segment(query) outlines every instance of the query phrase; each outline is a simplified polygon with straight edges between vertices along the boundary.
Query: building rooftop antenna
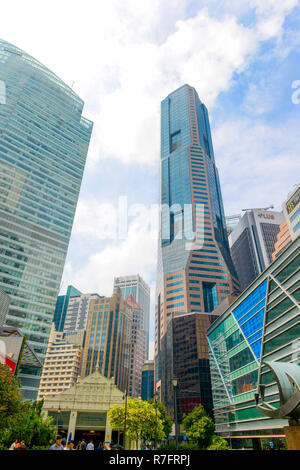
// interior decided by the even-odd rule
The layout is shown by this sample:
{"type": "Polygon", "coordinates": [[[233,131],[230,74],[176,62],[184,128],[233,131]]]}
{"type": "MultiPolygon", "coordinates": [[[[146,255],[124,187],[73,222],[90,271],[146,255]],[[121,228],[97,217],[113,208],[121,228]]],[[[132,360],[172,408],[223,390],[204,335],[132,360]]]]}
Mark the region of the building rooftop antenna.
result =
{"type": "Polygon", "coordinates": [[[252,208],[242,209],[242,211],[246,211],[257,210],[265,210],[265,211],[269,209],[273,209],[274,207],[272,204],[271,206],[263,208],[252,208]]]}

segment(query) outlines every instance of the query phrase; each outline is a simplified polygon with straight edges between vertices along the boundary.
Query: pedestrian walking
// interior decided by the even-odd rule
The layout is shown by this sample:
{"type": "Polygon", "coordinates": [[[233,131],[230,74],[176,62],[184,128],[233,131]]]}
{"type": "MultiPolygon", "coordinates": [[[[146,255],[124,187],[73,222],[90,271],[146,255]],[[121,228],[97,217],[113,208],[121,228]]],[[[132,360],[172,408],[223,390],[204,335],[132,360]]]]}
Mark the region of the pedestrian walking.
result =
{"type": "Polygon", "coordinates": [[[77,450],[75,449],[74,448],[74,440],[71,440],[68,444],[67,446],[68,450],[77,450]]]}
{"type": "Polygon", "coordinates": [[[104,450],[103,444],[104,443],[100,442],[97,448],[97,451],[102,450],[104,450]]]}
{"type": "Polygon", "coordinates": [[[81,450],[81,441],[79,441],[76,447],[76,450],[81,450]]]}
{"type": "Polygon", "coordinates": [[[85,440],[83,438],[81,442],[80,450],[86,450],[87,445],[86,444],[85,440]]]}
{"type": "Polygon", "coordinates": [[[64,448],[61,443],[62,441],[62,436],[58,435],[56,437],[56,442],[51,446],[49,450],[64,450],[64,448]]]}
{"type": "Polygon", "coordinates": [[[92,439],[88,444],[86,448],[86,450],[94,450],[94,445],[92,439]]]}

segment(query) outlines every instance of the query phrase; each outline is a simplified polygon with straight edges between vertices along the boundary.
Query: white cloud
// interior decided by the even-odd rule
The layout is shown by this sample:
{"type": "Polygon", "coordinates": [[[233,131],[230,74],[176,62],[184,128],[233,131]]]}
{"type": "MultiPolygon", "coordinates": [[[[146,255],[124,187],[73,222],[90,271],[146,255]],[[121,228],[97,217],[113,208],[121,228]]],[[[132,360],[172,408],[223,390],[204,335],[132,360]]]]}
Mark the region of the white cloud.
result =
{"type": "Polygon", "coordinates": [[[223,157],[218,159],[218,166],[220,173],[222,191],[226,214],[240,213],[242,208],[248,208],[250,200],[252,207],[263,207],[273,204],[277,210],[281,210],[281,204],[294,185],[299,182],[300,166],[299,154],[300,150],[300,145],[297,132],[299,119],[291,118],[285,123],[280,122],[273,126],[258,118],[254,121],[248,118],[241,119],[231,118],[218,127],[214,134],[214,145],[216,154],[223,157]],[[291,181],[291,168],[295,179],[291,181]]]}
{"type": "Polygon", "coordinates": [[[89,0],[83,3],[76,0],[71,3],[54,0],[49,5],[33,0],[25,2],[14,0],[2,6],[4,21],[2,31],[3,36],[39,59],[70,84],[75,80],[75,90],[84,98],[86,105],[86,114],[95,122],[88,162],[89,166],[98,163],[100,158],[115,158],[127,163],[154,164],[159,153],[159,124],[160,102],[169,92],[187,82],[197,89],[202,100],[211,108],[219,93],[229,88],[234,74],[247,68],[248,59],[254,55],[262,41],[280,34],[285,16],[297,4],[296,0],[286,0],[279,2],[270,0],[235,3],[227,16],[221,6],[222,16],[205,1],[201,2],[195,17],[187,18],[191,2],[182,0],[126,0],[113,0],[109,2],[89,0]],[[239,12],[251,11],[251,7],[256,9],[257,23],[247,27],[238,21],[239,12]]]}
{"type": "Polygon", "coordinates": [[[255,7],[256,11],[257,21],[257,30],[260,35],[262,40],[266,40],[282,34],[282,28],[286,15],[298,4],[298,0],[263,0],[265,1],[257,0],[251,0],[250,4],[255,7]]]}
{"type": "MultiPolygon", "coordinates": [[[[68,261],[63,277],[64,281],[64,289],[66,283],[70,282],[80,290],[84,292],[88,292],[95,291],[102,295],[111,296],[113,287],[113,277],[138,273],[143,277],[145,281],[151,284],[152,276],[156,263],[157,239],[157,232],[146,228],[136,219],[130,225],[128,231],[128,237],[122,241],[109,241],[104,248],[98,248],[96,243],[91,247],[90,254],[86,262],[78,269],[72,266],[72,262],[68,261]]],[[[80,243],[84,243],[88,238],[83,237],[80,243]]]]}

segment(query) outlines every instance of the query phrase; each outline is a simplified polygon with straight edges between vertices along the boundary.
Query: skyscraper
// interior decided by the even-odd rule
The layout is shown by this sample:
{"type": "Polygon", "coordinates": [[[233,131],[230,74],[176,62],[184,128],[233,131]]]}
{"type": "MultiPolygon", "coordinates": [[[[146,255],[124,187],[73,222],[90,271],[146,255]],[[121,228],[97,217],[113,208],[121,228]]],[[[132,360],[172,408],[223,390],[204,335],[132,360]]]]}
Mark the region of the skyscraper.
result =
{"type": "Polygon", "coordinates": [[[230,247],[231,255],[236,269],[242,290],[246,289],[253,280],[269,266],[272,261],[272,255],[281,223],[285,220],[282,212],[269,211],[262,209],[252,209],[246,211],[238,224],[230,234],[228,238],[230,247]]]}
{"type": "MultiPolygon", "coordinates": [[[[93,124],[82,116],[83,102],[72,89],[38,61],[15,46],[0,40],[0,78],[1,88],[0,113],[0,288],[11,297],[9,313],[6,318],[6,324],[20,328],[42,361],[45,355],[75,212],[93,124]]],[[[23,366],[20,372],[23,394],[26,398],[35,398],[39,384],[39,378],[29,366],[23,366]]]]}
{"type": "Polygon", "coordinates": [[[101,374],[108,378],[114,377],[116,385],[123,391],[128,388],[129,378],[129,370],[131,349],[132,321],[133,313],[131,308],[123,298],[120,289],[116,289],[111,297],[100,297],[91,299],[89,306],[89,311],[85,342],[82,358],[81,376],[84,377],[93,373],[98,367],[101,374]]]}
{"type": "Polygon", "coordinates": [[[81,294],[76,296],[72,296],[69,301],[64,324],[64,331],[67,332],[77,331],[82,329],[86,330],[90,305],[91,300],[102,298],[96,293],[91,294],[81,294]]]}
{"type": "Polygon", "coordinates": [[[188,85],[184,85],[169,95],[161,102],[161,155],[160,178],[160,201],[162,206],[160,222],[156,295],[155,350],[156,366],[156,384],[159,388],[161,371],[160,356],[160,342],[167,329],[167,323],[173,312],[188,313],[194,311],[210,313],[227,296],[238,291],[239,285],[229,251],[223,205],[217,169],[215,163],[207,109],[200,100],[195,89],[188,85]]]}
{"type": "Polygon", "coordinates": [[[74,287],[70,285],[70,286],[67,287],[67,291],[65,295],[61,295],[57,297],[57,298],[53,320],[55,324],[56,331],[63,331],[64,329],[66,317],[67,312],[69,303],[71,297],[76,296],[80,296],[81,292],[79,291],[74,287]]]}
{"type": "Polygon", "coordinates": [[[126,300],[126,302],[132,310],[131,335],[130,348],[130,367],[129,374],[128,395],[132,397],[140,397],[141,395],[142,368],[144,363],[146,354],[145,347],[145,333],[143,329],[143,310],[135,300],[131,293],[126,300]]]}
{"type": "Polygon", "coordinates": [[[114,289],[120,287],[122,294],[122,298],[127,299],[130,293],[143,310],[144,316],[144,325],[140,327],[143,328],[146,336],[145,340],[146,354],[146,359],[148,358],[149,352],[149,334],[150,312],[150,288],[146,282],[142,278],[139,274],[135,275],[131,275],[119,277],[114,278],[114,289]]]}

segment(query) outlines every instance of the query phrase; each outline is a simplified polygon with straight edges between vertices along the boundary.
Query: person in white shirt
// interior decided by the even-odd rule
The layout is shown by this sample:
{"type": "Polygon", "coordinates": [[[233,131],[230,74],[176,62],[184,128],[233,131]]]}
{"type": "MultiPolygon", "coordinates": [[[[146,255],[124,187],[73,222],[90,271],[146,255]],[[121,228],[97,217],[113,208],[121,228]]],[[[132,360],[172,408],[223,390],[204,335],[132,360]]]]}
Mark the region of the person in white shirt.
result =
{"type": "Polygon", "coordinates": [[[86,450],[94,450],[94,445],[92,439],[88,444],[86,448],[86,450]]]}

